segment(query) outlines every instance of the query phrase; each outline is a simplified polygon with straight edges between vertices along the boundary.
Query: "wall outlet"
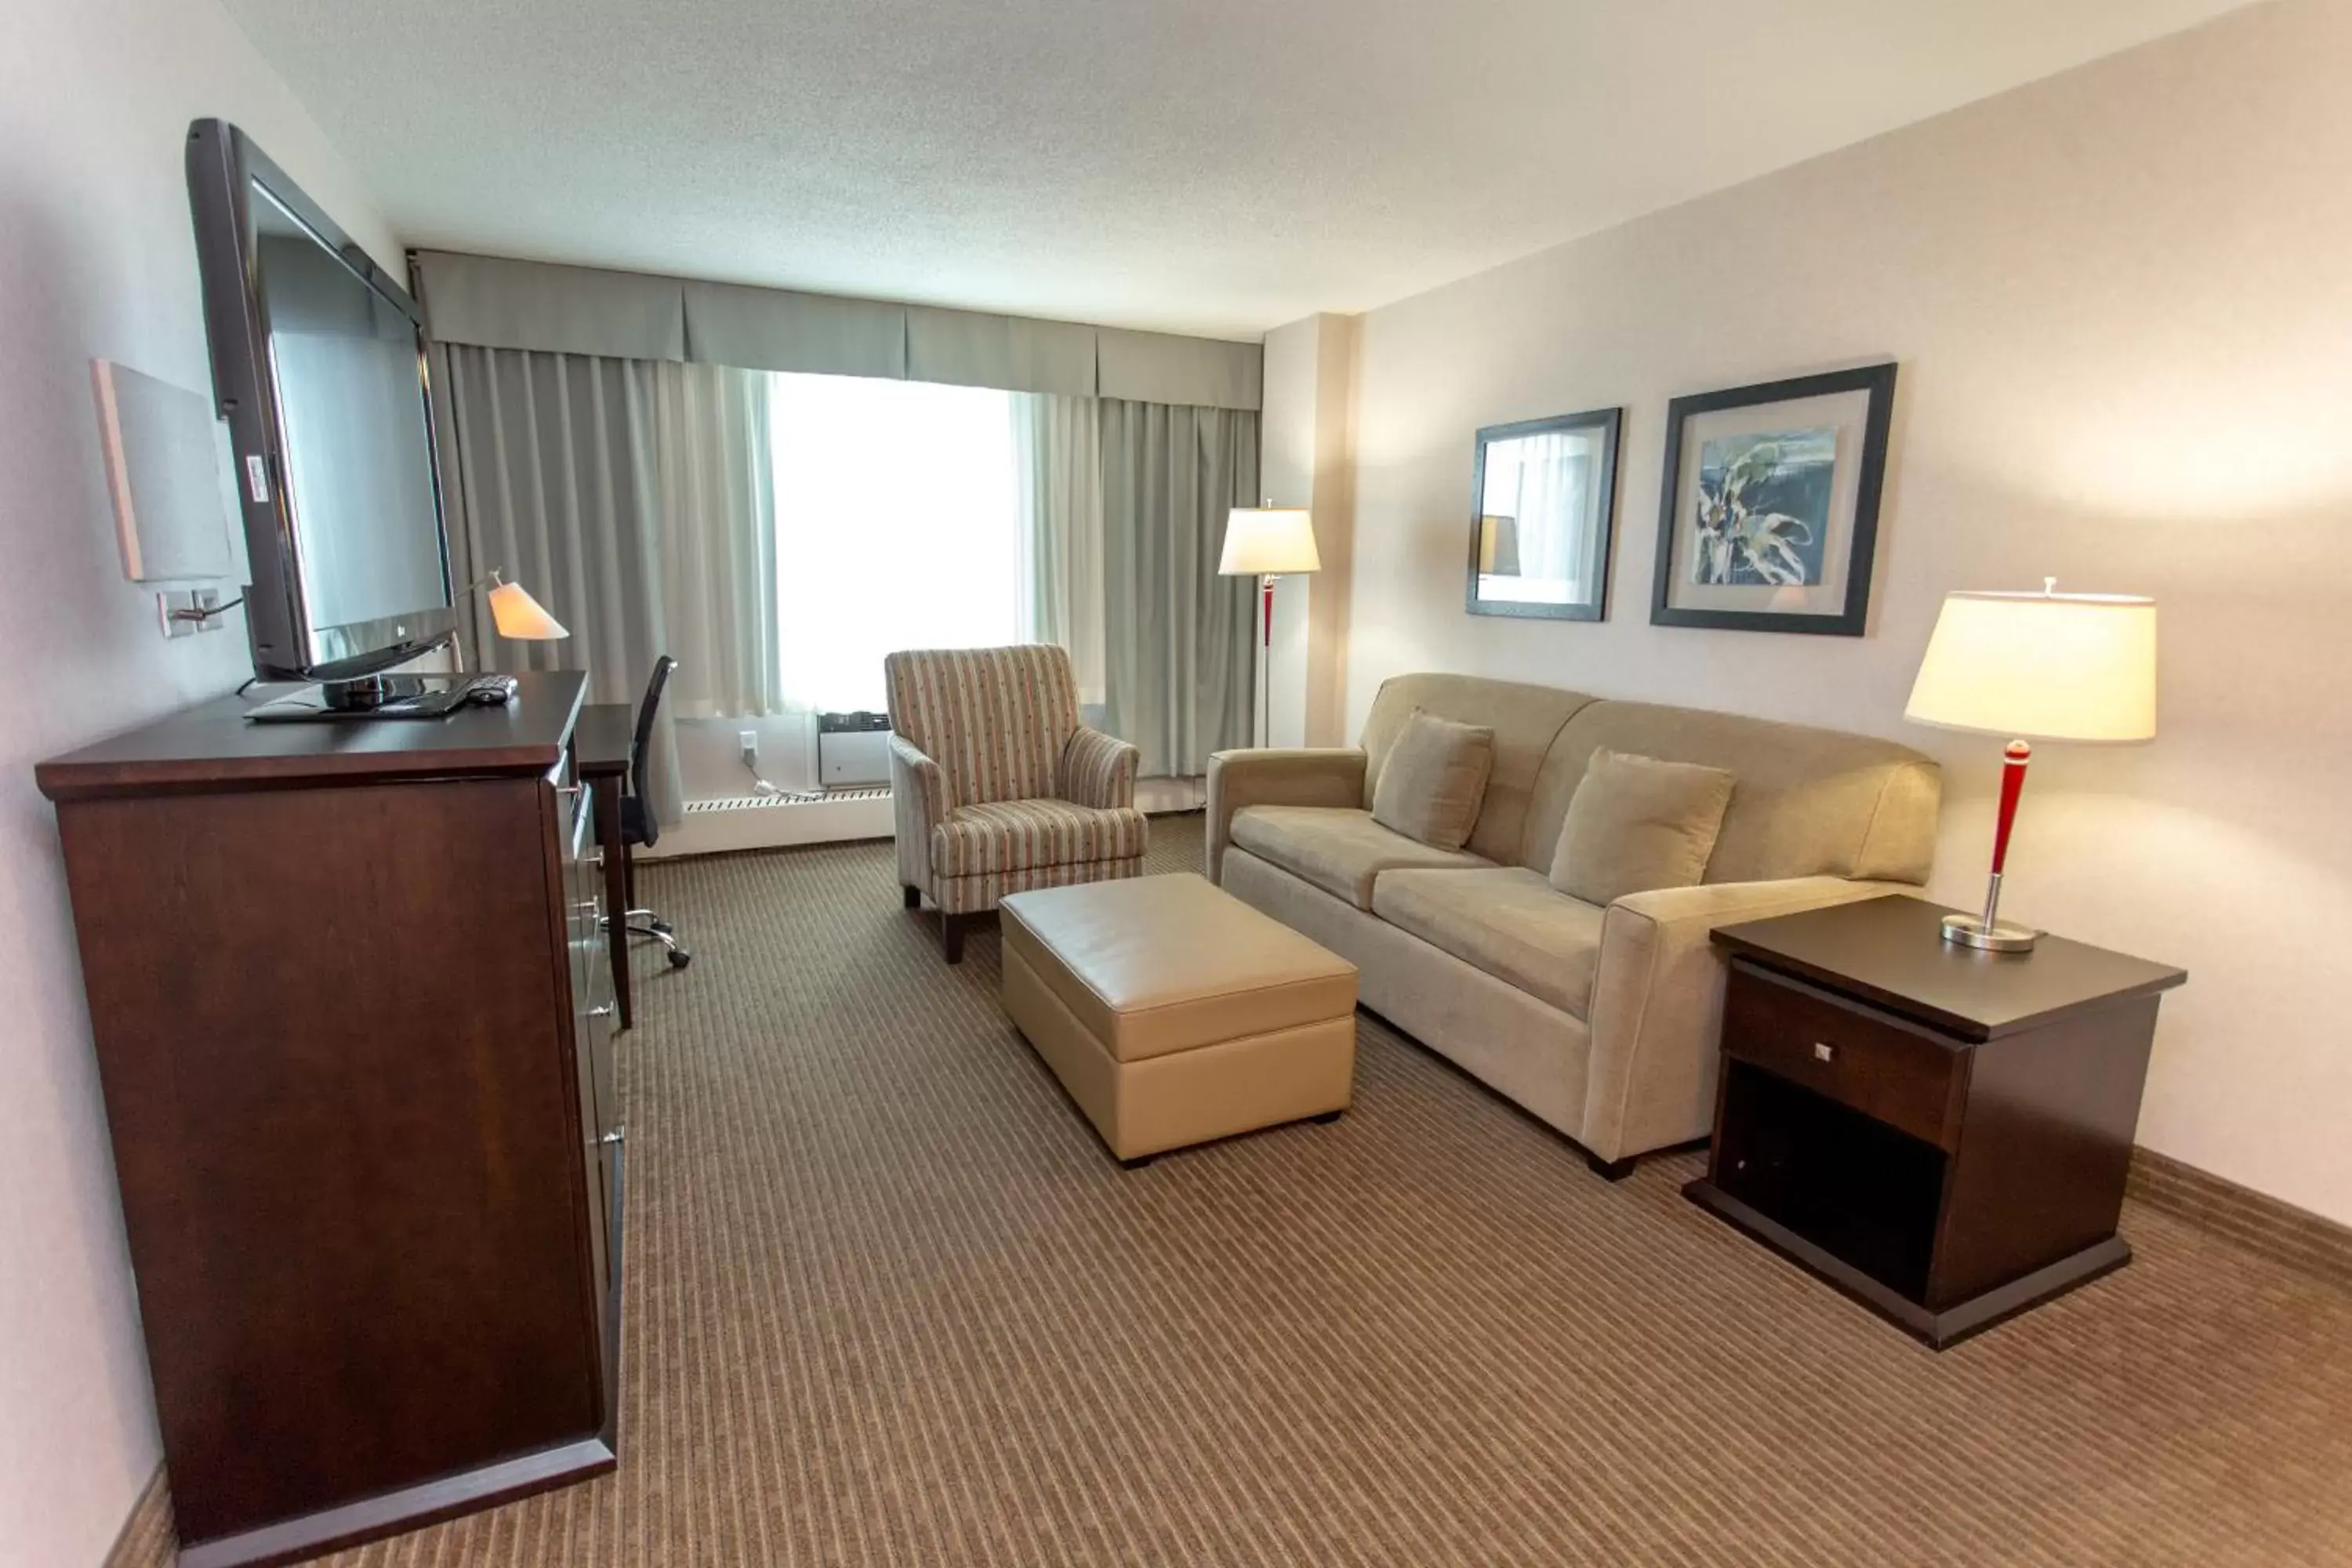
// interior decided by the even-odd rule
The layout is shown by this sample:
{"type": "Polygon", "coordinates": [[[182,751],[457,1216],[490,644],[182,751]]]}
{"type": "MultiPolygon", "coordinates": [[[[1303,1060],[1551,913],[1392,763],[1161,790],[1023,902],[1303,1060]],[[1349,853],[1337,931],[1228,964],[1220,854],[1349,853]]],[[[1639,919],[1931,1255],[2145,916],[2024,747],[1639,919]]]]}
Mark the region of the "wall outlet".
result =
{"type": "Polygon", "coordinates": [[[198,608],[196,592],[183,590],[159,592],[156,595],[159,618],[163,634],[168,639],[194,637],[203,628],[203,622],[187,617],[198,608]]]}
{"type": "Polygon", "coordinates": [[[159,618],[163,635],[168,638],[178,638],[222,629],[226,616],[220,612],[223,602],[222,591],[215,588],[163,591],[156,595],[159,618]]]}
{"type": "Polygon", "coordinates": [[[752,730],[739,731],[739,748],[741,760],[746,766],[756,770],[758,761],[759,737],[757,731],[752,730]]]}

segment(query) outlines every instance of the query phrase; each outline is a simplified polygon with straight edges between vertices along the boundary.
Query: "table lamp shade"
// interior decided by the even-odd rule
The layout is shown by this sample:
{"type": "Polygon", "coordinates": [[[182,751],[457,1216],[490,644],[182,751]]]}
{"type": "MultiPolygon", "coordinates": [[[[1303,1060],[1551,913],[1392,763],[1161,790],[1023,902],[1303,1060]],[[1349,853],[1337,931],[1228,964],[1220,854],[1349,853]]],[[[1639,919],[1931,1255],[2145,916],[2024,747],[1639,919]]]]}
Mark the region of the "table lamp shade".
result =
{"type": "Polygon", "coordinates": [[[1308,510],[1301,508],[1233,508],[1229,513],[1219,572],[1226,575],[1268,575],[1318,572],[1320,564],[1308,510]]]}
{"type": "Polygon", "coordinates": [[[496,631],[503,637],[519,640],[551,640],[568,637],[567,629],[519,584],[499,581],[491,587],[487,596],[496,631]]]}
{"type": "Polygon", "coordinates": [[[2100,742],[2143,742],[2156,735],[2156,605],[2152,599],[2119,595],[2060,594],[2052,587],[2042,593],[1953,593],[1947,596],[1906,709],[1906,719],[1929,725],[2022,738],[2100,742]]]}

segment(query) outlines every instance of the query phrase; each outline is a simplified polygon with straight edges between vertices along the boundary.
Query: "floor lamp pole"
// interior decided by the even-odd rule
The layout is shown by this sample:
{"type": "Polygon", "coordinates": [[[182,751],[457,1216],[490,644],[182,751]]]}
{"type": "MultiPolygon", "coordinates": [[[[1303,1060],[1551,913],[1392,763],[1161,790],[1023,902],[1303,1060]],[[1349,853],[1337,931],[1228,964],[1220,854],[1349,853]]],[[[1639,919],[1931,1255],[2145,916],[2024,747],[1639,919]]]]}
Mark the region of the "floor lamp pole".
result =
{"type": "Polygon", "coordinates": [[[1275,602],[1275,575],[1262,574],[1260,599],[1261,641],[1258,658],[1257,744],[1265,748],[1271,745],[1270,686],[1271,647],[1275,602]]]}

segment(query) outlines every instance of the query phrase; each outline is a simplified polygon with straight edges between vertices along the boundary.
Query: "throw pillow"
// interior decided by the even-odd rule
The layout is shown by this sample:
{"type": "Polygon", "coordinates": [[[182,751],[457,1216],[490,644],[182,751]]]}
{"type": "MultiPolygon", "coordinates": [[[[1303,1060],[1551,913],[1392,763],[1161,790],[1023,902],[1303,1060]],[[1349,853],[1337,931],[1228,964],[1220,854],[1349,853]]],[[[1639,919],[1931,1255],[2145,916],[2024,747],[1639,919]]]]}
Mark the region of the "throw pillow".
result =
{"type": "Polygon", "coordinates": [[[1492,767],[1494,746],[1493,729],[1453,722],[1416,709],[1403,726],[1385,761],[1374,790],[1371,817],[1380,825],[1436,848],[1456,852],[1467,842],[1477,818],[1492,767]]]}
{"type": "Polygon", "coordinates": [[[1734,775],[1723,770],[1602,750],[1595,751],[1570,803],[1549,874],[1550,884],[1570,896],[1603,907],[1632,893],[1699,884],[1715,845],[1734,789],[1734,775]]]}

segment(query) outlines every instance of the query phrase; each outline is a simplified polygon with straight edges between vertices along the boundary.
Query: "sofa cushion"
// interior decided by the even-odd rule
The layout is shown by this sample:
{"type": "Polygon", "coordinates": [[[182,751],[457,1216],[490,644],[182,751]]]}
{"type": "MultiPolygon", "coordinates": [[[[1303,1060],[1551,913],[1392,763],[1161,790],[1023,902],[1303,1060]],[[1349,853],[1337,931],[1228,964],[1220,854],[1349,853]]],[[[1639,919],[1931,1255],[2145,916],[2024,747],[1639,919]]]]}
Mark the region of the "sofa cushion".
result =
{"type": "Polygon", "coordinates": [[[1496,868],[1478,871],[1394,869],[1377,878],[1372,909],[1382,920],[1581,1020],[1586,1019],[1601,944],[1604,910],[1556,890],[1542,875],[1523,868],[1496,868]]]}
{"type": "MultiPolygon", "coordinates": [[[[1472,837],[1463,847],[1497,863],[1521,862],[1527,816],[1542,766],[1568,719],[1595,700],[1582,693],[1463,675],[1424,672],[1391,677],[1381,684],[1362,727],[1360,744],[1367,756],[1361,799],[1349,803],[1372,807],[1381,769],[1402,730],[1417,709],[1455,721],[1493,729],[1495,735],[1493,764],[1472,837]]],[[[1539,871],[1546,866],[1559,820],[1556,812],[1543,844],[1544,859],[1529,863],[1539,871]]]]}
{"type": "Polygon", "coordinates": [[[1925,882],[1932,861],[1939,796],[1939,769],[1921,753],[1890,741],[1728,713],[1605,700],[1584,706],[1566,722],[1538,780],[1519,852],[1489,854],[1541,870],[1549,867],[1569,805],[1592,754],[1600,749],[1721,768],[1733,773],[1738,784],[1706,873],[1710,883],[1773,880],[1816,875],[1925,882]]]}
{"type": "Polygon", "coordinates": [[[1453,868],[1475,869],[1492,865],[1475,855],[1437,849],[1376,824],[1368,811],[1352,808],[1267,805],[1247,807],[1234,815],[1231,832],[1234,844],[1367,911],[1373,908],[1374,881],[1382,872],[1402,868],[1453,868]]]}
{"type": "Polygon", "coordinates": [[[1450,851],[1464,848],[1475,824],[1493,763],[1495,734],[1490,728],[1457,723],[1418,710],[1406,722],[1387,759],[1374,792],[1371,815],[1376,823],[1434,847],[1450,851]]]}
{"type": "Polygon", "coordinates": [[[1068,864],[1133,858],[1146,853],[1149,826],[1143,813],[1134,808],[1090,808],[1053,797],[993,802],[956,807],[933,829],[930,861],[935,877],[956,878],[1068,864]]]}
{"type": "Polygon", "coordinates": [[[1617,752],[1604,748],[1594,752],[1568,810],[1550,869],[1549,882],[1561,892],[1600,907],[1633,893],[1697,885],[1703,879],[1734,791],[1735,777],[1725,770],[1617,752]]]}

